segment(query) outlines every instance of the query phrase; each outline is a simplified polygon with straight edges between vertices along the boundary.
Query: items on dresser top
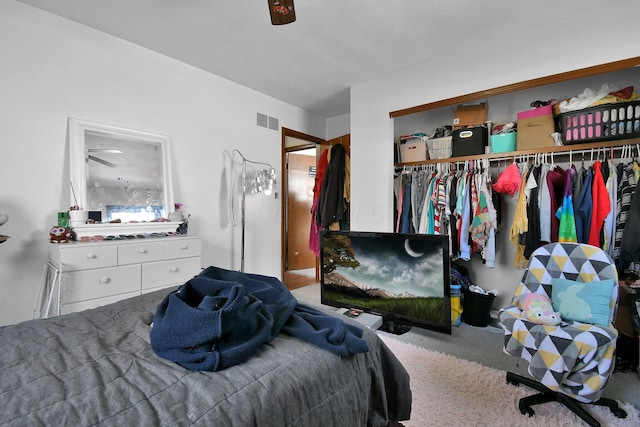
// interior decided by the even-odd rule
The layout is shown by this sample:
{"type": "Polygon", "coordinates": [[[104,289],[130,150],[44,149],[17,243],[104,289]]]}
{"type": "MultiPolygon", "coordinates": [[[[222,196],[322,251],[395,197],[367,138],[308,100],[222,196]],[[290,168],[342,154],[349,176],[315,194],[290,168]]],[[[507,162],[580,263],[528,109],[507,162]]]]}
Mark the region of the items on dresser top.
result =
{"type": "Polygon", "coordinates": [[[61,245],[51,243],[46,278],[39,296],[36,317],[46,317],[73,312],[95,307],[154,290],[181,284],[200,272],[201,266],[202,243],[200,237],[177,236],[161,237],[150,239],[127,238],[114,240],[95,240],[84,242],[73,242],[61,245]]]}

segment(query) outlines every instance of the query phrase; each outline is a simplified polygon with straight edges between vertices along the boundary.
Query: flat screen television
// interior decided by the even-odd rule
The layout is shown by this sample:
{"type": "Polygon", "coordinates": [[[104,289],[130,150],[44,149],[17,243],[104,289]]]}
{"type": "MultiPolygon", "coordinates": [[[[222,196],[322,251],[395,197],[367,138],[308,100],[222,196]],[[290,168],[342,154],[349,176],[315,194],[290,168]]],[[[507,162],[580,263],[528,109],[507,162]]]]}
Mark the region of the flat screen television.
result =
{"type": "Polygon", "coordinates": [[[383,330],[399,334],[403,333],[413,326],[451,334],[450,269],[449,244],[448,236],[438,235],[346,231],[323,231],[321,235],[321,303],[335,307],[354,308],[383,317],[383,330]]]}

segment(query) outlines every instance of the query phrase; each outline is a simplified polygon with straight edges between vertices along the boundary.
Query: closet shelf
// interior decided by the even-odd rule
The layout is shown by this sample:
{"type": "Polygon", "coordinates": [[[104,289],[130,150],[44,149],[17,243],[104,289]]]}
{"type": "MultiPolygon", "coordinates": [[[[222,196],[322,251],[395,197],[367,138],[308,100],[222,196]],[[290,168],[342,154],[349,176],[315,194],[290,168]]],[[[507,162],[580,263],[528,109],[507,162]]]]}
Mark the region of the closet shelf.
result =
{"type": "Polygon", "coordinates": [[[491,162],[503,161],[507,159],[512,160],[520,156],[526,156],[538,154],[551,153],[562,155],[569,155],[573,153],[605,148],[614,150],[616,147],[640,145],[640,137],[620,140],[606,141],[558,146],[498,153],[487,154],[459,157],[454,157],[443,159],[427,160],[415,162],[403,162],[394,164],[398,168],[434,164],[463,162],[469,160],[487,159],[491,162]]]}

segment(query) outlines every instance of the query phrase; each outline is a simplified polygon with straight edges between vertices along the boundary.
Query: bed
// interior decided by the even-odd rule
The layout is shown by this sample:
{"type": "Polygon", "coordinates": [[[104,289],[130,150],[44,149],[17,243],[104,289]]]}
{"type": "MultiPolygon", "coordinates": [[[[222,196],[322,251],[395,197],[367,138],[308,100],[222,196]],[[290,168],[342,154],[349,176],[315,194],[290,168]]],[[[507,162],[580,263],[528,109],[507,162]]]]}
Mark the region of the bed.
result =
{"type": "Polygon", "coordinates": [[[282,333],[266,344],[260,346],[250,358],[242,363],[216,372],[190,370],[156,355],[150,346],[150,327],[157,307],[173,289],[165,289],[93,309],[52,318],[28,321],[0,328],[0,425],[17,426],[55,425],[100,426],[140,425],[269,426],[385,426],[410,418],[411,394],[408,374],[393,354],[373,332],[365,328],[362,334],[370,351],[345,357],[338,356],[307,342],[282,333]]]}

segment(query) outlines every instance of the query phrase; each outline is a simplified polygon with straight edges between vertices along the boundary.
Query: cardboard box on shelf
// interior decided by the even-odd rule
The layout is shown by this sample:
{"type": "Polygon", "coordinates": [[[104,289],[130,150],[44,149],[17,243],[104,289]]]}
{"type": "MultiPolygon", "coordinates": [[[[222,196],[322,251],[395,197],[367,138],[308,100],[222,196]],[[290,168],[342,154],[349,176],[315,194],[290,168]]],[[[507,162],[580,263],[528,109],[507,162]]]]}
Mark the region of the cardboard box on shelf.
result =
{"type": "Polygon", "coordinates": [[[481,104],[466,105],[458,104],[453,121],[453,128],[454,130],[476,125],[484,125],[487,118],[487,103],[479,103],[481,104]]]}
{"type": "Polygon", "coordinates": [[[536,116],[518,120],[517,129],[517,150],[534,149],[554,146],[554,140],[551,135],[555,130],[555,125],[553,115],[536,116]]]}
{"type": "Polygon", "coordinates": [[[531,109],[517,113],[517,119],[520,120],[524,119],[537,117],[542,116],[553,115],[553,105],[549,105],[531,109]]]}

